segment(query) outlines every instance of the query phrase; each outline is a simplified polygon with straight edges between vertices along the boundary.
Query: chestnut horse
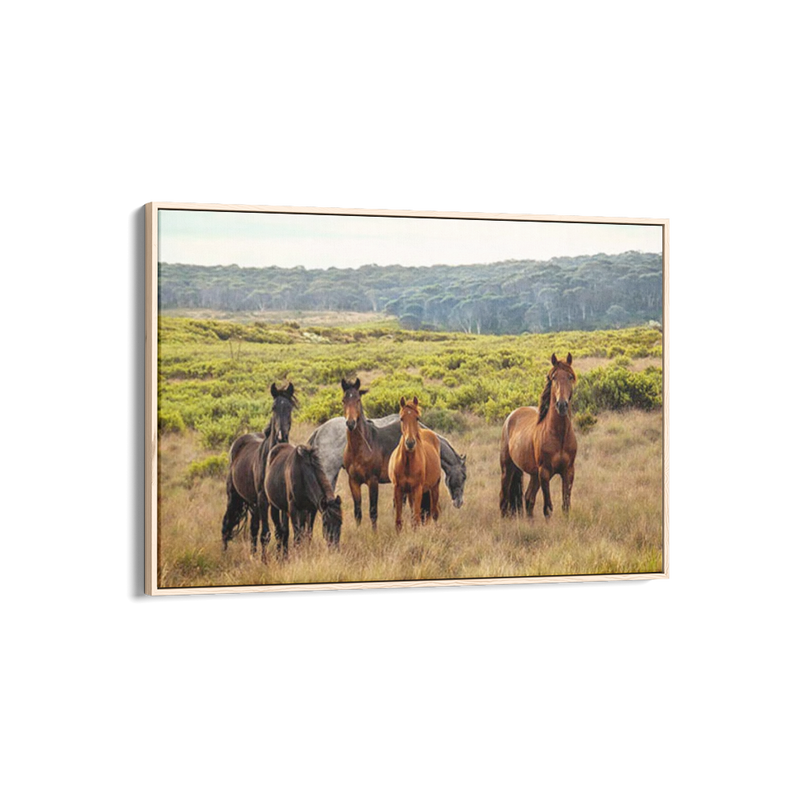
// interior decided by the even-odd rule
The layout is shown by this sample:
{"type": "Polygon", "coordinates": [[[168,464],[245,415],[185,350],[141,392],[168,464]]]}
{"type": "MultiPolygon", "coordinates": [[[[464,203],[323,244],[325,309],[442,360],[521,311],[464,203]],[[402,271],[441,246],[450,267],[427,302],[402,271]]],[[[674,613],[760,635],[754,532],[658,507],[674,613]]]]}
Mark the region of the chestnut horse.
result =
{"type": "Polygon", "coordinates": [[[439,489],[441,477],[441,462],[439,438],[434,432],[419,426],[420,409],[417,396],[408,404],[403,396],[400,401],[401,440],[389,459],[388,471],[394,490],[395,523],[398,531],[402,528],[403,500],[408,499],[413,515],[413,525],[428,521],[428,513],[435,521],[439,515],[439,489]],[[427,495],[425,509],[427,513],[423,517],[423,495],[427,495]]]}
{"type": "Polygon", "coordinates": [[[548,519],[553,509],[550,492],[550,479],[557,474],[562,478],[562,507],[565,513],[569,513],[571,493],[574,478],[577,443],[570,416],[572,395],[577,378],[572,366],[572,356],[569,352],[565,361],[559,361],[554,353],[551,358],[552,368],[548,373],[545,387],[538,407],[522,407],[515,410],[505,419],[501,442],[501,474],[500,509],[503,516],[520,513],[522,506],[522,488],[523,472],[531,476],[524,499],[526,514],[532,516],[537,493],[541,485],[544,502],[544,515],[548,519]]]}
{"type": "Polygon", "coordinates": [[[343,391],[343,408],[347,434],[343,457],[343,466],[348,475],[350,488],[354,504],[354,515],[356,524],[360,525],[362,517],[361,485],[367,484],[369,491],[369,513],[373,531],[377,526],[378,500],[379,483],[390,483],[388,472],[389,456],[397,441],[391,432],[377,426],[365,416],[361,398],[369,391],[361,388],[360,378],[356,378],[354,383],[342,378],[341,384],[343,391]]]}

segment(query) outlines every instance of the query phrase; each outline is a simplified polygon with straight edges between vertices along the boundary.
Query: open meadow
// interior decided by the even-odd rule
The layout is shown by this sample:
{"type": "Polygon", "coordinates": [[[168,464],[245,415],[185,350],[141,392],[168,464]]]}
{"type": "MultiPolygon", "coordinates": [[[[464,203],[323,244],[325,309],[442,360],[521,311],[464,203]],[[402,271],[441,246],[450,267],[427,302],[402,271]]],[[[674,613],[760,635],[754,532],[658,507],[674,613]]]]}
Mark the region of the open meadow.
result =
{"type": "Polygon", "coordinates": [[[159,320],[159,427],[158,584],[169,587],[659,572],[662,568],[662,402],[661,331],[653,327],[506,336],[402,330],[390,321],[371,318],[342,327],[306,327],[296,323],[250,323],[170,317],[159,320]],[[419,395],[423,421],[449,439],[458,453],[467,455],[467,479],[463,507],[456,509],[443,485],[440,520],[413,529],[407,508],[402,532],[394,531],[391,485],[381,485],[377,532],[367,521],[357,528],[345,473],[341,473],[336,491],[342,498],[344,514],[340,550],[330,550],[323,540],[319,519],[311,541],[296,547],[291,539],[288,558],[279,558],[273,534],[265,564],[250,554],[249,534],[242,530],[223,554],[220,528],[226,505],[227,448],[239,433],[263,430],[271,410],[270,384],[293,381],[300,401],[291,432],[292,443],[304,443],[319,423],[341,413],[341,378],[358,376],[370,392],[364,396],[365,413],[374,418],[396,411],[400,396],[419,395]],[[578,378],[572,413],[579,441],[570,517],[562,513],[560,478],[552,480],[555,511],[549,522],[543,518],[541,493],[533,517],[501,518],[499,510],[501,422],[514,407],[537,404],[553,351],[563,357],[571,351],[578,378]]]}

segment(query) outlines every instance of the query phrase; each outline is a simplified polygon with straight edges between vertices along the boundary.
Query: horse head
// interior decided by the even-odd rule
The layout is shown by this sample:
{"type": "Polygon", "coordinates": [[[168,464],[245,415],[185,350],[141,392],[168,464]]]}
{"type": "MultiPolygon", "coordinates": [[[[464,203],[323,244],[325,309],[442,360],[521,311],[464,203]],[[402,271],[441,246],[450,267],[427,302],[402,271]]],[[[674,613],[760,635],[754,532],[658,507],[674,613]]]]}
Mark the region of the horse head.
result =
{"type": "Polygon", "coordinates": [[[342,379],[341,384],[343,392],[343,410],[347,428],[351,431],[355,430],[358,421],[363,415],[362,396],[366,394],[369,390],[360,388],[361,385],[359,377],[353,383],[346,379],[342,379]]]}
{"type": "Polygon", "coordinates": [[[342,523],[343,519],[341,497],[338,495],[331,499],[323,498],[321,502],[324,535],[329,545],[336,547],[339,545],[342,523]]]}
{"type": "Polygon", "coordinates": [[[457,455],[458,464],[449,468],[444,474],[446,486],[450,494],[455,507],[459,508],[463,505],[464,499],[465,482],[467,477],[466,464],[466,455],[460,456],[457,455]]]}
{"type": "Polygon", "coordinates": [[[551,357],[552,368],[549,372],[547,378],[551,392],[551,401],[555,403],[556,410],[561,417],[568,414],[577,377],[572,367],[572,358],[571,353],[567,354],[566,361],[559,361],[554,352],[551,357]]]}
{"type": "Polygon", "coordinates": [[[275,443],[288,443],[292,420],[292,410],[297,407],[297,400],[294,394],[294,385],[290,382],[286,388],[279,389],[274,382],[271,386],[271,393],[273,398],[272,415],[269,428],[264,433],[268,436],[273,435],[275,443]]]}
{"type": "Polygon", "coordinates": [[[408,451],[412,451],[415,447],[419,438],[419,423],[420,411],[418,398],[415,396],[411,402],[407,403],[405,397],[401,397],[400,404],[400,418],[402,437],[402,441],[408,451]]]}

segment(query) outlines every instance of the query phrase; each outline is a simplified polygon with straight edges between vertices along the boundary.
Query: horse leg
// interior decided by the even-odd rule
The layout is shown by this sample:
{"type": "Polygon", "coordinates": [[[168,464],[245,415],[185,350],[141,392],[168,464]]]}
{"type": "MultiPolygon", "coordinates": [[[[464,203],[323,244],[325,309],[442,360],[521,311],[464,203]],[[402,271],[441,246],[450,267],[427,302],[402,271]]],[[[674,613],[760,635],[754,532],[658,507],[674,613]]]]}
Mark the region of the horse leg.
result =
{"type": "Polygon", "coordinates": [[[259,532],[261,525],[261,520],[258,506],[250,508],[251,517],[250,524],[251,550],[251,554],[254,555],[257,553],[257,544],[259,532]]]}
{"type": "Polygon", "coordinates": [[[505,517],[516,514],[521,510],[521,499],[522,471],[508,458],[507,460],[501,459],[501,480],[500,503],[501,516],[505,517]]]}
{"type": "Polygon", "coordinates": [[[269,525],[269,503],[265,493],[261,491],[258,496],[258,511],[261,523],[261,536],[260,538],[262,554],[262,561],[265,557],[265,546],[269,543],[271,536],[269,525]]]}
{"type": "Polygon", "coordinates": [[[439,515],[439,500],[440,484],[438,483],[433,487],[432,487],[429,493],[430,515],[433,520],[437,522],[439,515]]]}
{"type": "Polygon", "coordinates": [[[369,513],[373,531],[376,531],[377,527],[378,507],[379,484],[377,479],[373,478],[369,484],[369,513]]]}
{"type": "Polygon", "coordinates": [[[303,541],[304,535],[305,514],[294,506],[294,504],[290,504],[289,509],[289,516],[294,534],[294,544],[297,546],[303,541]]]}
{"type": "Polygon", "coordinates": [[[429,491],[425,491],[422,496],[421,513],[421,518],[424,525],[430,516],[431,512],[431,495],[429,491]]]}
{"type": "Polygon", "coordinates": [[[286,525],[285,515],[276,507],[272,506],[270,511],[274,528],[275,528],[276,543],[280,556],[286,556],[288,549],[288,522],[286,525]]]}
{"type": "Polygon", "coordinates": [[[545,518],[548,520],[553,510],[553,508],[550,491],[550,481],[552,476],[550,471],[543,467],[539,467],[539,483],[540,481],[543,496],[544,512],[545,518]]]}
{"type": "Polygon", "coordinates": [[[357,525],[361,525],[362,515],[361,484],[355,479],[350,476],[349,483],[354,505],[354,517],[357,525]]]}
{"type": "Polygon", "coordinates": [[[394,500],[395,520],[396,530],[399,532],[402,528],[403,499],[404,500],[402,489],[397,485],[394,486],[394,500]]]}
{"type": "Polygon", "coordinates": [[[531,475],[524,498],[526,517],[532,517],[537,493],[538,493],[540,482],[538,471],[531,475]]]}
{"type": "Polygon", "coordinates": [[[570,465],[562,475],[562,507],[564,512],[568,514],[570,510],[571,496],[572,487],[574,479],[574,465],[570,465]]]}
{"type": "Polygon", "coordinates": [[[413,525],[417,526],[421,524],[421,514],[423,490],[422,486],[420,485],[413,489],[411,499],[413,518],[413,525]]]}

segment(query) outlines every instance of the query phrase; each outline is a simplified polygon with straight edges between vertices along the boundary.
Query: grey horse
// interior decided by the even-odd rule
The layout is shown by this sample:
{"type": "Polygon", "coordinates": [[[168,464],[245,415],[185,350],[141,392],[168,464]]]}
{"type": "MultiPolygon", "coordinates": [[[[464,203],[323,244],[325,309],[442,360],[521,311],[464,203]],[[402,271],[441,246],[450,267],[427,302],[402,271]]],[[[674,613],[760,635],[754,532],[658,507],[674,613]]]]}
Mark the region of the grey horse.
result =
{"type": "MultiPolygon", "coordinates": [[[[345,417],[335,417],[324,423],[314,431],[307,443],[315,448],[326,476],[335,492],[338,475],[343,466],[343,456],[347,439],[347,430],[345,417]]],[[[463,503],[466,476],[466,456],[459,456],[446,438],[438,434],[440,442],[441,465],[445,475],[445,483],[456,508],[460,508],[463,503]]],[[[390,442],[392,450],[400,440],[401,432],[398,413],[368,421],[383,433],[380,438],[390,442]]]]}

